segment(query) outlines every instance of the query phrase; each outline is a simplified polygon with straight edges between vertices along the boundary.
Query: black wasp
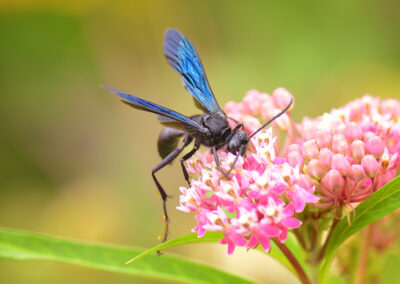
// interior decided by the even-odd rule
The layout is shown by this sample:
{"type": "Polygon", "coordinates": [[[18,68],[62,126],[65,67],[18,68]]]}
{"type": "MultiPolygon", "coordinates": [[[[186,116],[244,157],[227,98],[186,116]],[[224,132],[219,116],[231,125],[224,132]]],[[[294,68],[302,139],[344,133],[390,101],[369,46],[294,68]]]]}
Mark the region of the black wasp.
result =
{"type": "Polygon", "coordinates": [[[275,119],[287,111],[292,102],[291,101],[287,107],[249,136],[244,131],[243,124],[239,123],[233,130],[229,126],[226,114],[221,110],[208,82],[205,72],[197,52],[192,43],[177,30],[173,29],[168,29],[165,34],[164,43],[164,53],[169,64],[175,71],[181,74],[184,87],[189,91],[194,98],[195,104],[205,113],[188,117],[172,110],[115,89],[104,87],[106,89],[122,97],[124,103],[134,108],[157,114],[160,122],[166,127],[161,131],[158,141],[158,152],[163,160],[152,169],[152,176],[162,198],[165,224],[165,229],[162,241],[166,241],[168,233],[168,218],[166,206],[167,194],[154,174],[170,163],[194,140],[194,148],[183,156],[180,161],[185,179],[190,184],[188,175],[184,162],[193,156],[196,151],[203,145],[210,148],[214,156],[217,167],[224,177],[228,177],[240,155],[245,155],[246,146],[251,138],[275,119]],[[236,159],[229,170],[225,172],[221,169],[217,150],[225,146],[228,151],[237,155],[236,159]],[[180,137],[184,137],[182,143],[178,146],[180,137]]]}

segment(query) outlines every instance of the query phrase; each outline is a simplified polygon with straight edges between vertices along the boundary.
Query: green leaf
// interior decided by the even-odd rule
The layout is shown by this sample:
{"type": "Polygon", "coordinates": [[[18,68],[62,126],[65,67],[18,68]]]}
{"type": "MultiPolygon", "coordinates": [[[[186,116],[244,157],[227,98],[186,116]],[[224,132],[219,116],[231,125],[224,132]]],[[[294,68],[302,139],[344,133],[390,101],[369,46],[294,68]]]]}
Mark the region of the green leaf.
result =
{"type": "Polygon", "coordinates": [[[373,194],[367,199],[362,202],[355,210],[355,218],[351,213],[351,225],[349,225],[346,218],[343,218],[338,224],[332,233],[331,237],[327,245],[325,257],[325,260],[320,271],[320,283],[325,283],[324,280],[326,279],[329,268],[337,248],[346,240],[351,236],[370,224],[374,222],[400,207],[400,177],[397,177],[391,181],[373,194]]]}
{"type": "Polygon", "coordinates": [[[149,249],[130,259],[124,264],[130,264],[146,256],[154,253],[163,249],[164,249],[181,245],[188,244],[199,243],[216,242],[224,237],[222,232],[207,232],[204,236],[200,238],[194,233],[178,237],[167,241],[149,249]]]}
{"type": "MultiPolygon", "coordinates": [[[[191,234],[175,238],[149,249],[129,260],[126,264],[130,264],[137,261],[145,256],[150,255],[160,250],[181,245],[197,243],[216,242],[224,237],[221,232],[208,232],[201,238],[197,237],[197,234],[191,234]]],[[[264,251],[261,246],[257,246],[257,250],[273,258],[279,262],[284,266],[296,276],[298,275],[290,263],[285,256],[275,244],[271,241],[271,250],[269,253],[264,251]]],[[[292,252],[296,257],[304,269],[307,267],[304,258],[304,254],[293,235],[289,234],[285,244],[292,252]]]]}
{"type": "Polygon", "coordinates": [[[179,257],[167,255],[158,256],[155,254],[149,255],[145,258],[138,261],[131,265],[124,265],[127,259],[143,252],[143,249],[101,244],[93,244],[56,238],[37,234],[0,228],[0,257],[17,260],[48,260],[79,265],[98,269],[137,276],[176,282],[187,283],[253,283],[253,282],[217,269],[201,264],[183,259],[179,257]]]}

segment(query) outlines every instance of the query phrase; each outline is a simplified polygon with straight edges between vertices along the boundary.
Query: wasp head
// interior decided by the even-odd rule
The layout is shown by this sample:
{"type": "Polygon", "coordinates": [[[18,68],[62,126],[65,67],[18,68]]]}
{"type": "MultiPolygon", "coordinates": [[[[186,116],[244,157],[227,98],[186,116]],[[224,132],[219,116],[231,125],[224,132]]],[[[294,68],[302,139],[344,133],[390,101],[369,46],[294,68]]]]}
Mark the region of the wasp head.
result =
{"type": "Polygon", "coordinates": [[[234,132],[229,141],[227,145],[227,150],[232,153],[237,153],[242,145],[246,145],[249,141],[249,139],[247,135],[244,131],[240,130],[235,132],[234,132]]]}

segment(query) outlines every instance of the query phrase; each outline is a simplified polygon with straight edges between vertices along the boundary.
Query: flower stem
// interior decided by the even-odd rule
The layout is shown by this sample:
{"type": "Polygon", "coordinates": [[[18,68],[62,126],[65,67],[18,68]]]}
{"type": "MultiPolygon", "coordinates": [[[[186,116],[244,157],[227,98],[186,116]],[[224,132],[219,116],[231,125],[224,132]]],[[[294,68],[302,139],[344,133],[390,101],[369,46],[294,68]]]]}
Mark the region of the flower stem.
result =
{"type": "Polygon", "coordinates": [[[303,269],[301,265],[296,258],[288,248],[285,244],[281,243],[278,239],[274,238],[273,239],[274,242],[286,257],[296,271],[301,282],[301,283],[306,284],[311,284],[311,282],[303,269]]]}
{"type": "Polygon", "coordinates": [[[318,254],[317,258],[317,262],[319,262],[323,259],[326,249],[327,245],[336,226],[339,222],[341,219],[343,208],[341,207],[339,207],[336,212],[336,216],[334,216],[330,230],[326,239],[318,254]]]}
{"type": "Polygon", "coordinates": [[[360,254],[358,267],[357,271],[356,282],[357,284],[361,284],[365,283],[366,275],[366,270],[368,261],[368,257],[370,245],[371,237],[373,229],[373,223],[368,226],[364,232],[365,236],[363,237],[361,250],[360,254]]]}
{"type": "Polygon", "coordinates": [[[294,229],[293,232],[296,238],[303,249],[304,251],[308,251],[309,249],[306,244],[304,239],[300,231],[298,230],[300,229],[294,229]]]}

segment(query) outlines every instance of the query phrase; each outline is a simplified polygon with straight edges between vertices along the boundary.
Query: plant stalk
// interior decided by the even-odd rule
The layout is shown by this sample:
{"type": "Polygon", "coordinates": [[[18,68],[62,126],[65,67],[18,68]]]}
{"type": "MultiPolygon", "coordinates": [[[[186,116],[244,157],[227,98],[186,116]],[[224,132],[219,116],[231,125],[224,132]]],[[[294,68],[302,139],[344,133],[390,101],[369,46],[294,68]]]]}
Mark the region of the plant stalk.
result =
{"type": "Polygon", "coordinates": [[[311,284],[311,282],[303,269],[301,265],[296,258],[285,244],[281,243],[277,238],[273,238],[274,242],[286,257],[293,267],[297,273],[300,280],[302,284],[311,284]]]}
{"type": "Polygon", "coordinates": [[[327,246],[333,232],[336,226],[339,222],[341,220],[343,209],[344,208],[340,207],[337,210],[337,214],[338,215],[334,216],[330,230],[326,239],[318,254],[316,261],[319,262],[323,259],[326,249],[327,246]]]}
{"type": "Polygon", "coordinates": [[[357,284],[361,284],[365,283],[367,270],[368,258],[371,239],[373,228],[374,223],[373,223],[368,226],[364,232],[364,236],[362,242],[360,255],[356,278],[356,282],[357,284]]]}

